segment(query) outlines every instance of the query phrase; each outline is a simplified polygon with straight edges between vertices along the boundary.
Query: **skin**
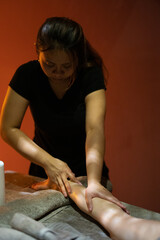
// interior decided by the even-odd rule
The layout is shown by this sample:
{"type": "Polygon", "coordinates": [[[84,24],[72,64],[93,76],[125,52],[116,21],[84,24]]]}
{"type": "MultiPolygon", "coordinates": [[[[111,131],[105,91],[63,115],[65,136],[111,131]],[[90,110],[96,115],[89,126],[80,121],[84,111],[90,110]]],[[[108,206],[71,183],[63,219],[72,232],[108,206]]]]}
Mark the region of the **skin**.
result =
{"type": "MultiPolygon", "coordinates": [[[[59,159],[55,158],[42,149],[35,143],[20,129],[22,121],[29,103],[29,101],[18,94],[9,87],[5,99],[2,109],[0,123],[0,130],[2,138],[24,157],[44,168],[48,177],[49,184],[56,183],[66,198],[72,191],[71,186],[68,180],[68,177],[71,181],[81,184],[79,182],[70,168],[67,164],[59,159]]],[[[106,189],[100,184],[103,160],[104,158],[104,148],[105,142],[104,131],[105,105],[106,99],[104,90],[98,90],[86,96],[85,100],[86,108],[86,164],[88,180],[88,186],[85,192],[85,197],[88,209],[92,212],[93,208],[92,199],[96,197],[102,198],[110,201],[116,204],[120,207],[126,210],[119,200],[116,198],[106,189]]],[[[71,54],[62,49],[51,49],[53,50],[44,51],[39,53],[39,61],[42,69],[47,76],[51,87],[58,98],[61,99],[74,82],[75,80],[75,72],[78,60],[73,60],[71,54]]],[[[38,185],[33,187],[40,189],[43,187],[38,185]]]]}
{"type": "Polygon", "coordinates": [[[76,65],[77,65],[76,61],[73,61],[71,54],[70,54],[65,51],[61,49],[55,49],[53,50],[45,51],[39,53],[39,61],[42,69],[47,76],[51,87],[59,99],[63,98],[64,95],[74,82],[75,81],[75,77],[76,65]]]}
{"type": "Polygon", "coordinates": [[[93,199],[93,211],[89,213],[85,200],[85,188],[82,186],[78,185],[75,183],[71,183],[72,189],[72,193],[68,195],[70,196],[70,197],[82,211],[89,215],[99,222],[110,234],[111,238],[114,240],[158,240],[160,236],[160,221],[148,220],[133,217],[128,214],[124,211],[116,204],[110,201],[98,198],[97,197],[93,199]]]}
{"type": "MultiPolygon", "coordinates": [[[[116,204],[110,201],[95,197],[93,200],[93,210],[91,213],[88,209],[85,198],[85,191],[86,191],[85,187],[74,182],[70,182],[72,189],[72,193],[69,193],[69,196],[76,204],[81,210],[93,218],[98,222],[109,232],[110,236],[113,240],[158,240],[160,236],[160,221],[148,220],[137,218],[131,216],[124,211],[116,204]]],[[[55,189],[55,185],[51,186],[52,183],[47,180],[39,183],[39,188],[42,187],[42,189],[46,188],[50,188],[55,189]]]]}

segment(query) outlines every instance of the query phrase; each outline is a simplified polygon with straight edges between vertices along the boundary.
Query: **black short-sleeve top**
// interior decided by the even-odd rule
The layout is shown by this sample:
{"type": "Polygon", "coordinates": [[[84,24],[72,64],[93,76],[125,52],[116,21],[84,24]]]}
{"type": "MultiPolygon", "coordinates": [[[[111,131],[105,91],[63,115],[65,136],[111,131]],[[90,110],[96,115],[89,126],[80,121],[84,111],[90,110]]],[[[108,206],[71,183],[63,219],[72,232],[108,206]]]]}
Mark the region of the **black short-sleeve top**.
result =
{"type": "MultiPolygon", "coordinates": [[[[105,85],[102,70],[98,67],[91,67],[78,74],[76,79],[68,91],[67,91],[62,99],[58,99],[54,93],[50,85],[47,77],[44,73],[38,61],[34,60],[20,66],[15,73],[9,84],[11,88],[23,97],[29,100],[29,104],[35,125],[35,130],[34,141],[41,147],[53,156],[62,160],[65,161],[76,175],[86,175],[85,150],[85,142],[86,138],[85,127],[85,97],[90,93],[101,89],[105,89],[105,85]]],[[[34,171],[32,173],[34,176],[34,171]]]]}

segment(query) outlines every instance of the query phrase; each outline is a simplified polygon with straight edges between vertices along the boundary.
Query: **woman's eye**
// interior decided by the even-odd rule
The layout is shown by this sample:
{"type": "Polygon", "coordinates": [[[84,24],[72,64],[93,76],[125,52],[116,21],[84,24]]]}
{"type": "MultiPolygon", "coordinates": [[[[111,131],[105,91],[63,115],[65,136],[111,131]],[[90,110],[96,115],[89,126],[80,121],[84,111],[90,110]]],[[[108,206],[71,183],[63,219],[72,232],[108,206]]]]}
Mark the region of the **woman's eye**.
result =
{"type": "Polygon", "coordinates": [[[46,62],[45,65],[48,67],[54,67],[54,64],[46,62]]]}
{"type": "Polygon", "coordinates": [[[71,68],[71,65],[65,65],[63,66],[66,70],[67,69],[71,68]]]}
{"type": "MultiPolygon", "coordinates": [[[[45,66],[49,68],[52,68],[56,66],[54,63],[46,62],[44,62],[45,66]]],[[[66,69],[66,70],[71,68],[73,66],[70,64],[65,64],[61,66],[65,69],[66,69]]]]}

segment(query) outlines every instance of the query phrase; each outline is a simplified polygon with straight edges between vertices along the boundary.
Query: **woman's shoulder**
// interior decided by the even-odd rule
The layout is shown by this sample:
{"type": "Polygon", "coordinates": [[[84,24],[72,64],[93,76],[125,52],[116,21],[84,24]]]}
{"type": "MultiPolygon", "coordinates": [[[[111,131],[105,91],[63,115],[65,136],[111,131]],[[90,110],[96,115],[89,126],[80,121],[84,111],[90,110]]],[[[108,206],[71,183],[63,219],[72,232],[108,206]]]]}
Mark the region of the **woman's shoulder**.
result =
{"type": "Polygon", "coordinates": [[[85,84],[86,83],[89,81],[89,82],[98,81],[98,82],[100,81],[104,81],[104,76],[102,68],[99,66],[91,66],[87,67],[81,70],[80,75],[79,73],[80,81],[85,84]]]}
{"type": "Polygon", "coordinates": [[[80,73],[83,77],[85,75],[88,74],[95,74],[96,73],[97,74],[102,73],[102,68],[100,66],[96,65],[93,65],[86,67],[81,70],[80,73]]]}
{"type": "Polygon", "coordinates": [[[35,85],[35,81],[34,81],[36,74],[35,76],[36,71],[33,69],[37,69],[37,62],[39,61],[33,60],[35,61],[31,61],[24,63],[18,67],[11,80],[9,83],[9,85],[12,89],[25,98],[29,100],[31,99],[31,92],[35,85]]]}
{"type": "Polygon", "coordinates": [[[31,70],[35,69],[39,67],[39,63],[38,60],[32,60],[27,62],[26,62],[22,64],[18,67],[18,69],[23,70],[31,70]]]}
{"type": "Polygon", "coordinates": [[[16,70],[14,76],[14,78],[21,78],[25,79],[30,78],[35,78],[41,74],[41,68],[39,63],[38,60],[33,60],[26,62],[20,65],[16,70]]]}
{"type": "Polygon", "coordinates": [[[106,89],[104,77],[103,72],[101,67],[97,66],[91,66],[82,70],[81,74],[80,72],[80,77],[79,82],[82,90],[85,96],[94,91],[102,89],[106,89]]]}

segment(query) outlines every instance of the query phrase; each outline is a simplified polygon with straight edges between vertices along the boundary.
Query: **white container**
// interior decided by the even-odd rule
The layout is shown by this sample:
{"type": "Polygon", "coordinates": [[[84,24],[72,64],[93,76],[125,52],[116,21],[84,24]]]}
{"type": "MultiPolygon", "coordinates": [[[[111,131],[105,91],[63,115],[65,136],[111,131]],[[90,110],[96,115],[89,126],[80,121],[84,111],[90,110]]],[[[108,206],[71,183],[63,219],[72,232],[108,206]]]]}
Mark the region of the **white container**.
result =
{"type": "Polygon", "coordinates": [[[0,162],[0,206],[3,206],[5,203],[5,184],[4,169],[4,164],[1,160],[0,162]]]}

